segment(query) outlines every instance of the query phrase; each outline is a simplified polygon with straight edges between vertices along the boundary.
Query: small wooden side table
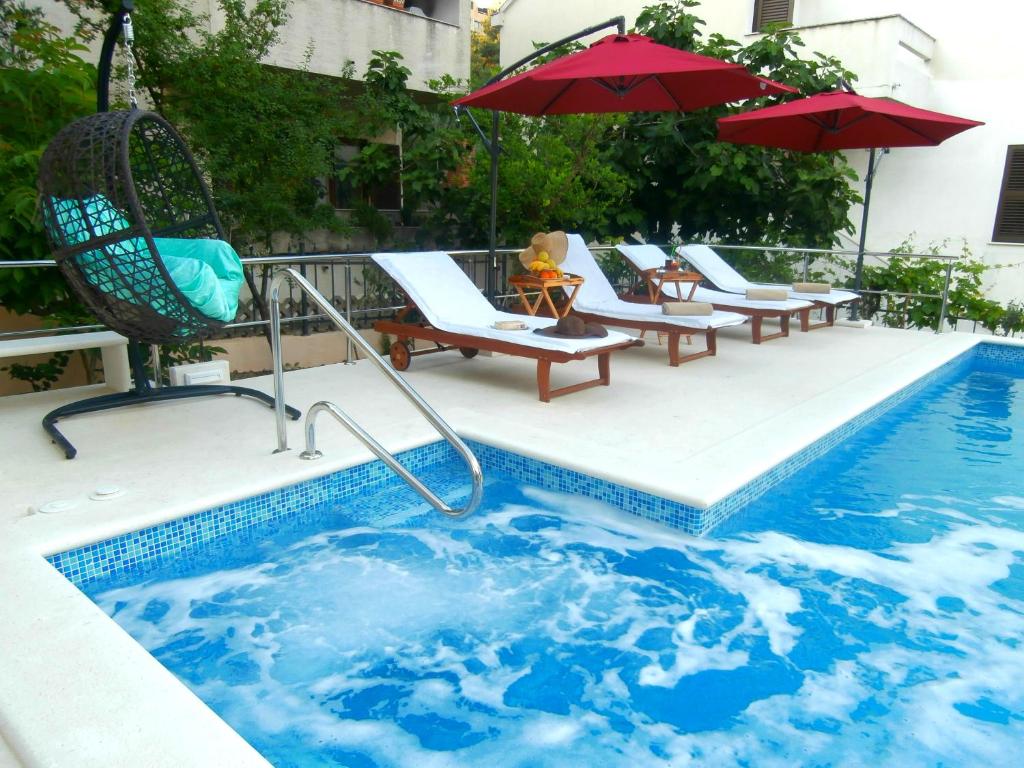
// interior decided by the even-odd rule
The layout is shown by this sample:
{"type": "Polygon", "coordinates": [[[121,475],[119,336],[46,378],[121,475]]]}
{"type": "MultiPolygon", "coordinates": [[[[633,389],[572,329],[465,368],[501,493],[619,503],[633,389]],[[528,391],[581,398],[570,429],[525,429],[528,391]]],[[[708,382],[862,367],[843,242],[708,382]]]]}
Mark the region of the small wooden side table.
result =
{"type": "Polygon", "coordinates": [[[566,316],[572,308],[579,288],[584,282],[584,278],[577,276],[564,276],[560,278],[542,278],[527,274],[511,275],[508,279],[509,284],[515,288],[526,312],[534,317],[542,307],[546,307],[551,313],[552,317],[558,318],[566,316]],[[566,289],[567,299],[560,311],[549,292],[559,288],[566,289]],[[531,300],[527,295],[527,292],[538,291],[535,300],[531,300]]]}
{"type": "Polygon", "coordinates": [[[656,304],[663,300],[662,292],[665,284],[676,284],[675,296],[665,296],[664,298],[681,301],[691,301],[699,282],[703,279],[703,275],[697,272],[677,270],[666,270],[662,268],[643,270],[642,275],[646,282],[651,303],[656,304]],[[681,287],[682,283],[689,283],[690,287],[686,297],[682,295],[681,287]]]}

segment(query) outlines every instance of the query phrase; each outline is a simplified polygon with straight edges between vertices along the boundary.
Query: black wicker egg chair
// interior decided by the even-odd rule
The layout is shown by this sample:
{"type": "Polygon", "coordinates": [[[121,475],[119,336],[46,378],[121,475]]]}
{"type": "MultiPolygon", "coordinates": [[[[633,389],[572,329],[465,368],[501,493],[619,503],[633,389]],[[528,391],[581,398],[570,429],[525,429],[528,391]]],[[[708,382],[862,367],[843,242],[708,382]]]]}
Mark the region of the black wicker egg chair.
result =
{"type": "MultiPolygon", "coordinates": [[[[93,114],[68,125],[50,143],[41,159],[39,181],[44,225],[55,259],[75,294],[106,326],[128,337],[134,389],[128,392],[97,397],[59,407],[44,418],[43,427],[71,459],[77,451],[59,431],[55,422],[73,415],[150,402],[223,394],[250,396],[273,406],[273,397],[257,390],[231,385],[199,385],[152,388],[145,373],[141,345],[191,342],[208,337],[225,323],[203,313],[184,295],[169,273],[154,238],[196,239],[203,238],[226,239],[208,189],[184,141],[169,123],[154,113],[134,109],[93,114]]],[[[245,274],[254,296],[258,296],[249,273],[245,274]]],[[[300,411],[289,407],[288,415],[297,420],[300,411]]]]}

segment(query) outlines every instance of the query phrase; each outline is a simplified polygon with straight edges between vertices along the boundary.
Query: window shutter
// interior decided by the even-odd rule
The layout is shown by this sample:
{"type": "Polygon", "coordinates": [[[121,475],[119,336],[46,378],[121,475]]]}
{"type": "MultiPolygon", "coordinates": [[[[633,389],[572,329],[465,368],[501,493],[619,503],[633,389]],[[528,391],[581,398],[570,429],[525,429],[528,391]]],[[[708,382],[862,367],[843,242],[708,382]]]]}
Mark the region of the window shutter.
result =
{"type": "Polygon", "coordinates": [[[753,32],[761,32],[768,24],[783,23],[788,24],[792,22],[792,0],[756,0],[755,5],[753,32]]]}
{"type": "Polygon", "coordinates": [[[993,241],[1000,242],[1024,243],[1024,145],[1009,146],[1007,156],[993,234],[993,241]]]}

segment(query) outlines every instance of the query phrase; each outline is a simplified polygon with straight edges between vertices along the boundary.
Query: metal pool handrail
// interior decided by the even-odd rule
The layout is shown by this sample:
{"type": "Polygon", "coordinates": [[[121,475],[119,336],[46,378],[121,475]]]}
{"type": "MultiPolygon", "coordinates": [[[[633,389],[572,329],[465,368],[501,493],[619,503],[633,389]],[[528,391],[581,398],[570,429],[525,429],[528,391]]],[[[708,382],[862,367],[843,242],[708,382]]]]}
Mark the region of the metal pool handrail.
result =
{"type": "Polygon", "coordinates": [[[275,453],[287,450],[280,323],[280,287],[287,281],[299,286],[332,322],[371,361],[463,458],[472,476],[472,491],[468,503],[460,509],[453,509],[433,493],[398,461],[394,456],[335,404],[322,400],[313,405],[307,413],[305,426],[306,448],[299,457],[305,459],[315,459],[323,455],[315,448],[315,426],[317,417],[323,412],[330,413],[375,455],[397,473],[432,506],[447,517],[458,518],[470,514],[480,504],[483,488],[483,477],[481,467],[474,453],[456,433],[423,399],[373,348],[315,287],[294,268],[286,268],[275,277],[270,292],[270,313],[273,360],[273,373],[278,446],[275,453]]]}

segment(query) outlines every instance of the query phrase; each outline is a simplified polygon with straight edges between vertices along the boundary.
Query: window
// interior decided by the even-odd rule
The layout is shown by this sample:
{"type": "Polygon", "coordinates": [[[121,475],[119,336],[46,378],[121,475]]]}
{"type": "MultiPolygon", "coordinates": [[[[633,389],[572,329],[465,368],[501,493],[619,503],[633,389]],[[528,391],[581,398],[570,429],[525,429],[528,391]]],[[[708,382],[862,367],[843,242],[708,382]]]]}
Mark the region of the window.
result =
{"type": "Polygon", "coordinates": [[[792,24],[793,0],[755,0],[753,27],[753,32],[762,32],[767,25],[780,23],[787,24],[792,24]]]}
{"type": "Polygon", "coordinates": [[[1008,146],[1007,155],[993,233],[993,241],[1000,242],[1024,243],[1024,145],[1008,146]]]}

